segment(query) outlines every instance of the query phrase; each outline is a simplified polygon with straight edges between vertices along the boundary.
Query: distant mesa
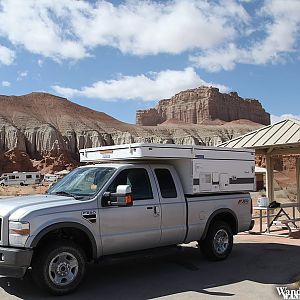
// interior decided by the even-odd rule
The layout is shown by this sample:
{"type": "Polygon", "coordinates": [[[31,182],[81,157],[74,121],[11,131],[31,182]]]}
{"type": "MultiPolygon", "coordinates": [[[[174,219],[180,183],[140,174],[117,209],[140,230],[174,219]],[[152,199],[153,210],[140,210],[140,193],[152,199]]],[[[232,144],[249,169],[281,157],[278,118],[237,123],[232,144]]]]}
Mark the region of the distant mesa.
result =
{"type": "Polygon", "coordinates": [[[243,123],[247,124],[254,123],[265,125],[270,125],[270,114],[266,112],[259,101],[255,99],[245,99],[239,96],[236,92],[224,93],[220,93],[218,88],[201,86],[200,88],[186,90],[179,93],[169,99],[164,99],[160,101],[156,107],[144,110],[138,110],[136,113],[136,125],[153,126],[161,124],[210,124],[221,125],[227,122],[231,122],[241,120],[239,124],[243,123]]]}

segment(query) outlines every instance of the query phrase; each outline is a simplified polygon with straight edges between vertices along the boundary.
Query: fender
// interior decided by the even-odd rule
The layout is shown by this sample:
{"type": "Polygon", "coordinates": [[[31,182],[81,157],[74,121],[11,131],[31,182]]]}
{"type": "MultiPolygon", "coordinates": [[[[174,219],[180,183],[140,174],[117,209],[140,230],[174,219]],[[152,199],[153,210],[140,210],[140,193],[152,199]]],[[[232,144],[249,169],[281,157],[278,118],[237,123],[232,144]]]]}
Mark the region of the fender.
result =
{"type": "Polygon", "coordinates": [[[30,246],[32,248],[36,247],[40,240],[48,233],[54,230],[59,229],[70,227],[68,228],[74,228],[82,230],[88,237],[92,245],[92,249],[93,257],[95,260],[97,257],[97,247],[95,239],[92,233],[88,228],[81,224],[74,222],[61,222],[49,226],[44,229],[36,235],[36,236],[33,240],[30,246]]]}
{"type": "Polygon", "coordinates": [[[202,235],[201,240],[205,238],[208,231],[210,225],[213,219],[218,215],[224,213],[228,213],[234,217],[235,221],[236,232],[233,232],[233,234],[236,234],[238,230],[238,220],[236,215],[235,212],[228,208],[220,208],[212,213],[208,219],[206,223],[206,225],[202,235]]]}

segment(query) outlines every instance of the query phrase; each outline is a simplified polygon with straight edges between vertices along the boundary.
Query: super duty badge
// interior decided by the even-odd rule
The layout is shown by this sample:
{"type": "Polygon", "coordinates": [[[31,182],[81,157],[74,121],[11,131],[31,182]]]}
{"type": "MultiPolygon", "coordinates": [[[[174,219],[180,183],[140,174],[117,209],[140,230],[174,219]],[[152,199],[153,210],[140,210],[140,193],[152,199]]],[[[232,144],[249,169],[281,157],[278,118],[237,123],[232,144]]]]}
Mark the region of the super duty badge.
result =
{"type": "Polygon", "coordinates": [[[83,211],[82,213],[82,217],[91,223],[96,223],[97,220],[97,216],[96,211],[83,211]]]}

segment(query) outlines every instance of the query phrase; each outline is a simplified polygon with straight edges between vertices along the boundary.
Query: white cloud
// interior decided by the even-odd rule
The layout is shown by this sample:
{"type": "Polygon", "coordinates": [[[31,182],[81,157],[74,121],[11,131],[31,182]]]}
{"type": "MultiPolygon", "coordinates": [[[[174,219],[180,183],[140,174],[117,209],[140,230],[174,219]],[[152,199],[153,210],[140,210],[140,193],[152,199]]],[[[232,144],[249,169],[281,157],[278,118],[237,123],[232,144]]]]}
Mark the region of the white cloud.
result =
{"type": "MultiPolygon", "coordinates": [[[[190,60],[197,66],[205,69],[209,71],[232,70],[237,63],[252,64],[262,65],[261,64],[284,62],[286,58],[287,54],[299,53],[298,47],[299,43],[298,39],[300,32],[300,1],[290,0],[265,0],[264,4],[257,16],[265,23],[262,32],[259,28],[255,31],[263,36],[260,39],[252,37],[248,46],[239,46],[237,41],[212,49],[203,50],[199,55],[191,55],[190,60]]],[[[250,34],[256,32],[250,28],[245,31],[246,33],[249,29],[250,34]]],[[[254,17],[253,21],[258,21],[254,17]]]]}
{"type": "Polygon", "coordinates": [[[27,77],[28,73],[28,71],[21,71],[18,73],[20,77],[27,77]]]}
{"type": "Polygon", "coordinates": [[[38,59],[37,62],[40,67],[42,67],[44,62],[43,61],[42,59],[38,59]]]}
{"type": "Polygon", "coordinates": [[[8,65],[12,64],[15,58],[15,52],[12,50],[4,46],[0,45],[0,64],[8,65]]]}
{"type": "Polygon", "coordinates": [[[198,56],[190,56],[190,61],[194,63],[198,66],[211,72],[215,72],[219,71],[223,69],[228,71],[234,69],[237,61],[242,62],[242,61],[246,62],[249,55],[247,51],[242,49],[238,49],[234,43],[230,43],[226,47],[213,50],[209,50],[205,52],[205,54],[198,56]]]}
{"type": "Polygon", "coordinates": [[[2,83],[1,83],[3,87],[10,87],[11,85],[12,84],[8,81],[2,81],[2,83]]]}
{"type": "MultiPolygon", "coordinates": [[[[143,56],[162,53],[177,54],[189,52],[191,62],[196,66],[210,71],[231,70],[238,64],[262,64],[284,62],[288,55],[299,54],[300,14],[300,1],[294,0],[275,0],[253,1],[258,9],[250,14],[244,9],[251,0],[234,0],[218,1],[196,0],[170,0],[166,1],[144,0],[128,0],[116,5],[114,1],[34,0],[0,0],[0,37],[6,38],[14,45],[20,45],[28,51],[45,57],[49,57],[59,62],[65,59],[77,60],[94,55],[92,51],[98,47],[107,46],[116,48],[124,54],[143,56]]],[[[10,64],[14,58],[14,52],[0,45],[0,53],[5,51],[6,55],[0,55],[0,63],[10,64]]]]}
{"type": "Polygon", "coordinates": [[[231,23],[232,18],[236,18],[239,22],[246,21],[248,16],[244,9],[233,1],[227,1],[227,5],[223,6],[214,2],[210,2],[202,0],[198,1],[177,0],[158,3],[154,1],[130,1],[123,5],[115,6],[107,2],[98,2],[94,9],[89,11],[91,17],[87,18],[81,15],[77,19],[73,19],[73,24],[74,30],[81,39],[85,45],[92,46],[103,45],[107,45],[115,47],[126,53],[141,55],[150,54],[155,54],[163,52],[176,54],[191,49],[199,48],[204,49],[212,47],[231,39],[235,35],[236,31],[234,27],[231,23]]]}
{"type": "Polygon", "coordinates": [[[290,52],[299,51],[296,49],[300,30],[300,1],[290,0],[267,0],[262,10],[262,17],[271,18],[271,22],[267,23],[266,28],[266,39],[259,43],[255,44],[252,50],[253,59],[258,63],[265,63],[269,61],[274,62],[281,58],[281,54],[290,52]]]}
{"type": "Polygon", "coordinates": [[[171,70],[166,70],[156,73],[153,72],[147,75],[127,76],[122,75],[117,79],[105,81],[100,81],[96,82],[90,86],[86,86],[79,89],[75,89],[67,87],[62,87],[56,84],[52,87],[56,93],[60,94],[66,97],[82,96],[91,98],[95,98],[107,101],[126,100],[132,100],[153,101],[171,97],[176,93],[190,88],[194,88],[203,85],[216,86],[223,92],[230,90],[225,86],[207,82],[200,78],[193,68],[187,68],[181,71],[171,70]]]}
{"type": "Polygon", "coordinates": [[[74,59],[78,59],[87,55],[86,50],[73,34],[68,25],[71,16],[69,12],[79,10],[81,6],[87,6],[81,1],[65,0],[61,1],[57,0],[44,0],[40,1],[30,0],[26,1],[12,0],[2,0],[0,3],[0,35],[8,38],[13,44],[22,46],[30,52],[53,58],[58,60],[67,58],[74,59]]]}
{"type": "Polygon", "coordinates": [[[207,49],[231,40],[237,35],[240,27],[249,20],[249,16],[242,6],[234,0],[227,0],[226,3],[202,0],[172,0],[163,2],[130,0],[118,5],[107,1],[99,1],[92,3],[86,1],[64,0],[45,0],[41,1],[29,0],[25,1],[13,0],[1,0],[0,5],[0,35],[8,38],[11,43],[22,46],[30,52],[53,58],[57,60],[66,59],[80,59],[89,55],[90,50],[98,46],[109,46],[117,48],[122,52],[137,55],[144,55],[162,53],[181,53],[188,50],[197,49],[207,49]]]}
{"type": "Polygon", "coordinates": [[[271,124],[273,124],[289,118],[300,120],[300,115],[286,114],[284,114],[280,116],[272,115],[271,113],[271,124]]]}
{"type": "Polygon", "coordinates": [[[18,75],[17,80],[19,81],[24,79],[24,78],[28,76],[28,71],[26,70],[24,71],[18,71],[18,75]]]}

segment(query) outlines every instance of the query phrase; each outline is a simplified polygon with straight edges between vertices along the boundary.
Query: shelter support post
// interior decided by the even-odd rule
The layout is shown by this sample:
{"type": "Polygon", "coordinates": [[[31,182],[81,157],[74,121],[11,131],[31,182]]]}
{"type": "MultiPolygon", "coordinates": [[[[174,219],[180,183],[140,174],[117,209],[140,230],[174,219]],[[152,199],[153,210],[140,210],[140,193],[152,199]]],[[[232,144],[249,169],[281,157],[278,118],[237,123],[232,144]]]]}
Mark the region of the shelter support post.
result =
{"type": "Polygon", "coordinates": [[[270,153],[267,153],[266,158],[266,189],[267,197],[269,198],[270,202],[273,201],[274,201],[274,184],[273,186],[274,174],[273,161],[272,157],[270,153]]]}
{"type": "MultiPolygon", "coordinates": [[[[300,202],[300,157],[297,157],[296,164],[296,173],[297,189],[297,200],[299,204],[300,202]]],[[[298,211],[300,212],[300,210],[298,207],[298,211]]]]}

